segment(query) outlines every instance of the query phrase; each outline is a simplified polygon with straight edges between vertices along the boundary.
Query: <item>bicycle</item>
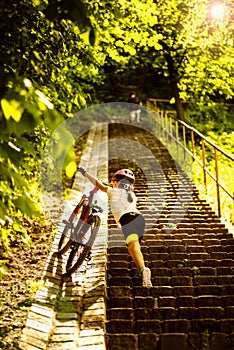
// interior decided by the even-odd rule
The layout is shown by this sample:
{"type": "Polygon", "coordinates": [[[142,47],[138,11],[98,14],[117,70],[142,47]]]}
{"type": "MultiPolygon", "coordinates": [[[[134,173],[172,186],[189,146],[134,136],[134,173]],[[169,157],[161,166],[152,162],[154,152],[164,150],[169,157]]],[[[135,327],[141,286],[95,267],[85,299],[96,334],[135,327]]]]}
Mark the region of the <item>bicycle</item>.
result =
{"type": "Polygon", "coordinates": [[[89,255],[93,244],[96,238],[101,222],[100,214],[99,213],[103,212],[102,208],[97,205],[97,200],[94,200],[95,195],[98,191],[98,188],[94,187],[90,192],[88,196],[84,194],[81,199],[76,206],[70,216],[68,220],[62,220],[65,225],[59,241],[57,255],[60,256],[66,253],[71,248],[67,261],[66,266],[66,273],[63,274],[63,277],[69,277],[80,267],[83,262],[89,255]]]}

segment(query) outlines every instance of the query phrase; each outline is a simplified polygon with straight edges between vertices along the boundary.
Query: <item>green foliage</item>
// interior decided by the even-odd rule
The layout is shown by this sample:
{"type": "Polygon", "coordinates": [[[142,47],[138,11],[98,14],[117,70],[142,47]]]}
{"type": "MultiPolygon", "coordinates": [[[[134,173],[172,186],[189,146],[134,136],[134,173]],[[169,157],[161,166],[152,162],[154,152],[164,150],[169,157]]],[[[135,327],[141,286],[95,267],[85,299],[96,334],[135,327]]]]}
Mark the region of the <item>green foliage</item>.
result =
{"type": "Polygon", "coordinates": [[[194,103],[194,102],[186,104],[185,110],[186,112],[186,118],[188,123],[193,126],[198,130],[205,135],[212,131],[218,135],[220,135],[223,133],[230,133],[233,131],[234,119],[234,110],[233,105],[229,105],[224,103],[219,103],[210,101],[209,103],[194,103]]]}
{"type": "MultiPolygon", "coordinates": [[[[230,6],[225,18],[219,23],[208,17],[209,1],[191,0],[189,3],[181,0],[147,0],[143,2],[139,0],[126,1],[100,0],[68,0],[8,0],[0,10],[1,53],[0,76],[1,81],[0,94],[1,105],[0,120],[1,129],[0,152],[0,197],[1,201],[0,218],[3,228],[1,232],[1,244],[8,249],[15,236],[20,237],[30,246],[30,240],[21,224],[24,216],[40,215],[39,169],[43,150],[54,129],[67,118],[71,118],[79,110],[95,102],[101,102],[126,100],[129,90],[137,89],[142,99],[153,96],[187,100],[189,106],[188,111],[189,118],[203,127],[201,131],[225,132],[231,134],[233,125],[233,113],[224,103],[233,97],[233,29],[231,0],[226,0],[226,7],[230,6]],[[217,120],[222,127],[217,127],[217,120]],[[214,104],[211,100],[222,104],[214,104]]],[[[64,158],[63,171],[68,177],[72,177],[75,169],[74,154],[73,148],[64,156],[64,148],[67,138],[60,135],[51,146],[56,155],[51,161],[49,152],[46,165],[52,173],[60,161],[64,158]]]]}
{"type": "MultiPolygon", "coordinates": [[[[93,88],[91,83],[100,81],[98,70],[101,60],[95,56],[86,34],[83,30],[88,31],[89,23],[74,23],[68,19],[55,18],[51,21],[43,13],[48,4],[44,0],[39,1],[22,0],[17,3],[13,0],[8,0],[0,10],[1,54],[0,76],[1,80],[0,98],[1,102],[0,121],[1,128],[0,153],[0,198],[1,202],[0,215],[0,222],[2,226],[0,240],[2,248],[8,250],[16,237],[22,239],[29,247],[31,243],[23,224],[23,218],[35,216],[41,218],[40,192],[39,185],[39,173],[42,151],[53,130],[68,117],[72,116],[78,109],[85,107],[93,88]]],[[[71,149],[65,160],[64,166],[68,176],[72,176],[74,169],[74,153],[71,149]]],[[[60,140],[59,149],[64,149],[64,140],[60,140]]],[[[52,172],[56,165],[52,163],[52,172]]]]}
{"type": "Polygon", "coordinates": [[[0,236],[3,246],[8,247],[15,235],[19,235],[24,242],[30,246],[30,240],[24,227],[21,225],[23,216],[30,217],[35,216],[40,217],[41,213],[40,208],[37,203],[39,202],[38,180],[37,173],[39,168],[40,152],[45,143],[47,134],[44,124],[45,120],[51,128],[55,126],[59,119],[57,113],[53,110],[53,106],[47,98],[38,90],[33,88],[30,81],[25,79],[20,85],[20,79],[13,82],[9,83],[9,89],[1,103],[2,110],[0,112],[1,135],[0,146],[0,168],[1,172],[0,179],[0,197],[1,201],[0,220],[3,226],[0,236]]]}

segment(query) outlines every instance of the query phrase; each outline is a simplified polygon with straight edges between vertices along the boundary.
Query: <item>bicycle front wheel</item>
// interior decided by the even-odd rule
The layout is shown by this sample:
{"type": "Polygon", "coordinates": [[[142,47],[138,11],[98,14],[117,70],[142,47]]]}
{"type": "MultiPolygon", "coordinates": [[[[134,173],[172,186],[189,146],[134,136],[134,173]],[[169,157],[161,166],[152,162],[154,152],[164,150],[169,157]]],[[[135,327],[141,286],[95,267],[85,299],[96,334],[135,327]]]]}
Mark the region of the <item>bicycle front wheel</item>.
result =
{"type": "Polygon", "coordinates": [[[68,259],[67,261],[66,270],[66,275],[69,276],[75,272],[81,265],[85,259],[88,255],[92,247],[97,235],[101,222],[100,217],[97,215],[93,215],[88,218],[87,223],[85,223],[81,226],[80,231],[82,231],[82,236],[85,232],[85,236],[88,237],[87,243],[83,244],[79,244],[79,243],[73,245],[68,259]]]}
{"type": "Polygon", "coordinates": [[[76,207],[70,216],[68,220],[63,221],[65,225],[59,241],[58,247],[58,251],[57,253],[61,255],[67,252],[67,251],[70,247],[73,237],[75,232],[77,232],[82,224],[82,220],[80,219],[81,215],[81,211],[82,203],[80,202],[76,207]]]}

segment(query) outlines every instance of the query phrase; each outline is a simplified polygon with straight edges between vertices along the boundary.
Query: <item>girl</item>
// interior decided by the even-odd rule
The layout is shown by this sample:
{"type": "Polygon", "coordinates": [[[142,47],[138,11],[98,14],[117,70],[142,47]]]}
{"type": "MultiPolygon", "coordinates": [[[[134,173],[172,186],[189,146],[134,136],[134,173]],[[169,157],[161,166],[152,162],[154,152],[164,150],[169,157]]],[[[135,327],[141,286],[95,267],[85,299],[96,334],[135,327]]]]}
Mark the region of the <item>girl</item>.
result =
{"type": "Polygon", "coordinates": [[[126,241],[129,253],[139,270],[137,274],[142,274],[143,287],[152,287],[151,278],[151,272],[149,268],[145,266],[143,255],[140,246],[140,242],[144,233],[145,226],[145,222],[144,218],[136,206],[137,199],[133,191],[133,186],[135,179],[135,177],[132,171],[128,169],[122,169],[117,171],[112,177],[112,183],[113,187],[104,184],[85,170],[82,168],[78,168],[81,174],[85,177],[99,189],[104,192],[106,192],[109,198],[111,209],[117,224],[120,224],[126,241]]]}

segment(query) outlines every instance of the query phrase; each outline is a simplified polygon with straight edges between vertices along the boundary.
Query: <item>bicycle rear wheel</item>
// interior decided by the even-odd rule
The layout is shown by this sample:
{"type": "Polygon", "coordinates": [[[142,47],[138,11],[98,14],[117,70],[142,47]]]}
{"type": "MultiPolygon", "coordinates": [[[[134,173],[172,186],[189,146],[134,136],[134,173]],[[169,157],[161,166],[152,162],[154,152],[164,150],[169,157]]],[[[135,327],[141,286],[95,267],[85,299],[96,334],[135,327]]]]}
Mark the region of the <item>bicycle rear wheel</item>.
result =
{"type": "Polygon", "coordinates": [[[65,225],[59,241],[58,247],[58,251],[57,253],[61,255],[65,253],[69,249],[74,235],[79,229],[82,224],[82,220],[80,219],[81,215],[82,215],[81,210],[83,204],[82,200],[75,208],[68,220],[64,220],[65,225]]]}
{"type": "Polygon", "coordinates": [[[69,257],[67,261],[66,269],[66,273],[65,275],[69,276],[77,270],[81,265],[85,259],[88,255],[96,238],[100,225],[101,221],[99,216],[97,215],[93,215],[88,218],[87,223],[84,223],[80,229],[81,232],[82,230],[82,234],[84,234],[89,237],[86,244],[81,244],[77,243],[73,244],[69,257]]]}

